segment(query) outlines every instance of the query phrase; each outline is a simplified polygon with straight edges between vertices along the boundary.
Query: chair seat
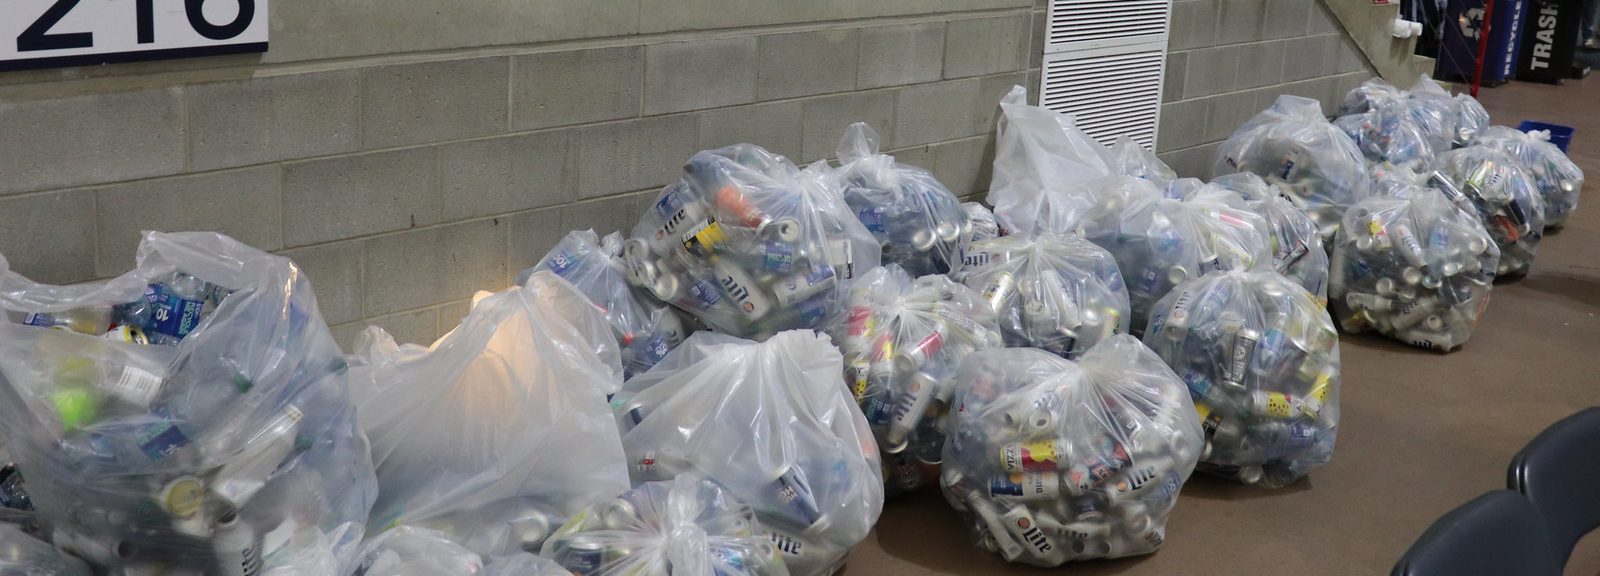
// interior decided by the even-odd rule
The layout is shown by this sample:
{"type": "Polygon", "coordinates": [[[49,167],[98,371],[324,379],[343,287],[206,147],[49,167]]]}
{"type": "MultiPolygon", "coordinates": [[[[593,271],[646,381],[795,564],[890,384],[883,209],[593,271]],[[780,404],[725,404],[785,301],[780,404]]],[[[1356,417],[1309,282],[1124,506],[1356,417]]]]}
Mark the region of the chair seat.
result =
{"type": "Polygon", "coordinates": [[[1550,426],[1513,458],[1508,474],[1508,488],[1521,493],[1539,510],[1544,519],[1559,564],[1563,565],[1580,539],[1600,526],[1600,406],[1581,411],[1550,426]]]}
{"type": "Polygon", "coordinates": [[[1487,493],[1448,513],[1435,522],[1404,555],[1392,572],[1392,576],[1561,576],[1561,571],[1538,510],[1519,493],[1501,490],[1487,493]]]}

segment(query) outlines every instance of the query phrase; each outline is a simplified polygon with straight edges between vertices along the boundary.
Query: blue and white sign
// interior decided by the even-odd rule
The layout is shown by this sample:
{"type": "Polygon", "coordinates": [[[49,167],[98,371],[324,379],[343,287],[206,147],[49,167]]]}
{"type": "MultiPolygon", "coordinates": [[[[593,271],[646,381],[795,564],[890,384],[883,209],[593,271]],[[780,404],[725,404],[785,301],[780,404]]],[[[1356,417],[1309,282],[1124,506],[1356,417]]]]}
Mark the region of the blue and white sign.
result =
{"type": "Polygon", "coordinates": [[[269,31],[268,0],[0,0],[0,70],[71,66],[266,51],[269,31]]]}

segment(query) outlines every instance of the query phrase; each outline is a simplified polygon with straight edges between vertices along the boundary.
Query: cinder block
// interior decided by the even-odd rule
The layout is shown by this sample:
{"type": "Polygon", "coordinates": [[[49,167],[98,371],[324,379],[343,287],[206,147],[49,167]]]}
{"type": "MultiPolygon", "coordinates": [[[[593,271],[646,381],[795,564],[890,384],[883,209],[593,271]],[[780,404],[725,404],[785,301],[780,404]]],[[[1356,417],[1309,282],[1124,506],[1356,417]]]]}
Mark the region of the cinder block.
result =
{"type": "Polygon", "coordinates": [[[363,70],[364,91],[362,105],[363,144],[368,149],[391,147],[494,134],[506,130],[509,77],[509,60],[506,56],[465,60],[385,66],[363,70]]]}
{"type": "Polygon", "coordinates": [[[193,86],[189,88],[188,124],[192,140],[192,168],[197,171],[258,164],[296,158],[308,158],[354,151],[360,147],[360,73],[354,70],[299,74],[193,86]]]}
{"type": "Polygon", "coordinates": [[[1220,45],[1253,42],[1261,39],[1265,12],[1265,0],[1221,0],[1218,22],[1217,43],[1220,45]]]}
{"type": "Polygon", "coordinates": [[[999,102],[1014,86],[1023,85],[1032,93],[1036,91],[1036,86],[1029,84],[1029,74],[1023,72],[985,77],[979,79],[979,86],[972,117],[973,122],[970,134],[982,134],[992,132],[996,129],[996,123],[999,112],[999,102]]]}
{"type": "Polygon", "coordinates": [[[1171,18],[1171,33],[1169,49],[1175,51],[1212,47],[1216,45],[1218,32],[1217,21],[1219,12],[1218,0],[1176,0],[1173,5],[1173,12],[1171,18]]]}
{"type": "Polygon", "coordinates": [[[716,109],[703,112],[700,118],[699,149],[712,149],[738,143],[753,143],[792,159],[799,159],[802,148],[802,130],[804,115],[804,105],[798,101],[786,101],[716,109]]]}
{"type": "Polygon", "coordinates": [[[0,150],[4,153],[5,172],[0,181],[0,195],[175,174],[184,170],[186,153],[181,90],[176,88],[79,96],[26,102],[0,102],[0,150]]]}
{"type": "Polygon", "coordinates": [[[511,227],[510,231],[509,270],[519,272],[535,265],[568,232],[562,226],[563,207],[552,207],[513,215],[508,218],[511,227]]]}
{"type": "Polygon", "coordinates": [[[1193,146],[1203,143],[1209,110],[1209,103],[1204,100],[1188,100],[1162,105],[1158,138],[1158,152],[1165,152],[1193,146]]]}
{"type": "Polygon", "coordinates": [[[1341,34],[1331,36],[1339,44],[1337,72],[1342,73],[1359,72],[1368,70],[1370,66],[1365,55],[1350,37],[1341,34]]]}
{"type": "Polygon", "coordinates": [[[802,140],[802,163],[833,156],[840,138],[848,126],[855,122],[867,122],[881,135],[880,145],[885,149],[901,145],[893,140],[894,131],[895,95],[891,90],[850,93],[815,98],[804,101],[804,124],[802,140]]]}
{"type": "Polygon", "coordinates": [[[1026,8],[1034,5],[1034,0],[963,0],[959,2],[934,2],[927,0],[876,0],[868,2],[797,2],[793,0],[744,0],[732,5],[719,2],[684,2],[680,0],[643,0],[639,11],[646,16],[640,21],[640,33],[692,30],[703,30],[762,25],[847,20],[953,12],[990,10],[1008,8],[1026,8]]]}
{"type": "Polygon", "coordinates": [[[363,316],[363,269],[364,242],[358,240],[334,243],[282,252],[283,257],[290,257],[312,283],[323,318],[328,324],[333,325],[360,320],[363,316]]]}
{"type": "Polygon", "coordinates": [[[517,131],[634,117],[640,113],[644,47],[640,46],[621,47],[554,52],[514,56],[512,62],[512,127],[517,131]]]}
{"type": "Polygon", "coordinates": [[[988,190],[991,178],[994,150],[994,138],[988,135],[944,143],[933,146],[933,170],[937,178],[957,196],[962,196],[988,190]]]}
{"type": "Polygon", "coordinates": [[[676,179],[683,163],[697,150],[697,118],[691,114],[664,117],[648,118],[578,128],[576,138],[578,198],[584,199],[663,185],[676,179]]]}
{"type": "Polygon", "coordinates": [[[936,81],[942,76],[945,35],[945,24],[941,22],[874,27],[862,29],[857,87],[862,89],[936,81]]]}
{"type": "Polygon", "coordinates": [[[471,299],[442,305],[437,308],[438,320],[438,332],[435,340],[442,338],[447,334],[457,328],[470,313],[471,309],[471,299]]]}
{"type": "Polygon", "coordinates": [[[288,248],[433,224],[440,221],[441,205],[437,182],[436,149],[418,148],[305,161],[285,165],[283,180],[284,243],[288,248]]]}
{"type": "Polygon", "coordinates": [[[721,107],[755,101],[758,53],[756,37],[737,37],[657,44],[646,47],[645,94],[644,112],[648,115],[721,107]]]}
{"type": "Polygon", "coordinates": [[[442,184],[442,221],[452,221],[524,210],[568,202],[574,199],[574,175],[568,170],[571,129],[445,144],[439,147],[439,162],[442,184]]]}
{"type": "Polygon", "coordinates": [[[509,218],[493,218],[378,237],[366,241],[365,309],[370,317],[451,301],[470,298],[476,290],[498,291],[509,283],[507,256],[510,223],[509,218]]]}
{"type": "Polygon", "coordinates": [[[946,31],[944,70],[945,79],[1001,73],[1025,69],[1028,58],[1026,54],[1032,27],[1030,20],[1031,13],[997,17],[963,19],[950,21],[946,31]]]}
{"type": "Polygon", "coordinates": [[[272,49],[260,57],[270,63],[307,60],[318,60],[367,55],[386,55],[452,49],[540,43],[560,40],[615,37],[638,34],[641,15],[638,0],[441,3],[437,0],[361,0],[326,2],[274,2],[271,8],[272,49]]]}
{"type": "Polygon", "coordinates": [[[853,90],[856,80],[861,35],[858,29],[834,29],[828,30],[766,35],[759,37],[759,70],[757,84],[757,99],[772,100],[853,90]]]}
{"type": "Polygon", "coordinates": [[[1207,96],[1234,90],[1239,63],[1238,56],[1242,51],[1233,47],[1224,47],[1190,51],[1186,63],[1185,86],[1182,97],[1186,99],[1207,96]]]}
{"type": "Polygon", "coordinates": [[[1308,12],[1308,35],[1317,35],[1333,33],[1342,33],[1343,29],[1323,1],[1314,1],[1308,12]]]}
{"type": "Polygon", "coordinates": [[[1255,95],[1250,92],[1235,92],[1205,99],[1209,104],[1207,116],[1207,127],[1204,138],[1206,142],[1225,140],[1241,125],[1252,117],[1258,112],[1255,95]]]}
{"type": "Polygon", "coordinates": [[[1183,97],[1183,93],[1186,76],[1187,60],[1188,52],[1174,52],[1168,54],[1166,64],[1163,81],[1163,102],[1171,102],[1179,100],[1183,97]]]}
{"type": "Polygon", "coordinates": [[[1268,39],[1289,38],[1305,35],[1308,28],[1312,6],[1315,0],[1267,0],[1267,5],[1263,33],[1263,37],[1268,39]]]}
{"type": "Polygon", "coordinates": [[[641,194],[653,197],[657,194],[656,190],[638,193],[616,196],[571,204],[563,207],[560,229],[564,231],[588,229],[592,229],[602,237],[612,232],[622,232],[629,235],[643,213],[639,208],[641,194]]]}
{"type": "MultiPolygon", "coordinates": [[[[438,332],[437,311],[434,307],[420,310],[367,319],[366,324],[382,328],[392,336],[398,344],[432,345],[438,332]]],[[[352,336],[349,346],[353,347],[365,325],[352,336]]]]}
{"type": "Polygon", "coordinates": [[[913,86],[900,89],[896,97],[896,117],[894,141],[898,147],[951,140],[973,135],[975,122],[973,116],[978,107],[979,79],[966,79],[913,86]]]}
{"type": "Polygon", "coordinates": [[[1235,88],[1242,89],[1256,88],[1276,84],[1281,81],[1287,49],[1285,41],[1271,41],[1251,44],[1237,47],[1239,62],[1235,88]]]}
{"type": "Polygon", "coordinates": [[[59,284],[75,283],[95,278],[95,209],[93,192],[85,190],[72,190],[0,199],[0,253],[8,262],[11,270],[39,282],[59,284]]]}
{"type": "Polygon", "coordinates": [[[1191,177],[1207,180],[1224,174],[1215,174],[1212,169],[1216,152],[1221,143],[1210,143],[1204,145],[1158,154],[1158,158],[1169,165],[1180,177],[1191,177]]]}
{"type": "Polygon", "coordinates": [[[1338,62],[1338,36],[1334,35],[1293,38],[1286,41],[1283,50],[1285,57],[1283,65],[1283,81],[1291,82],[1319,77],[1334,73],[1338,62]]]}
{"type": "Polygon", "coordinates": [[[932,172],[934,165],[934,153],[933,146],[924,145],[881,152],[894,157],[896,162],[900,164],[922,168],[932,172]]]}
{"type": "Polygon", "coordinates": [[[330,326],[331,333],[335,342],[346,355],[354,353],[356,341],[359,336],[367,327],[369,323],[362,321],[330,326]]]}
{"type": "Polygon", "coordinates": [[[98,217],[98,275],[103,277],[117,275],[132,269],[137,245],[143,230],[220,232],[261,250],[272,251],[282,247],[280,169],[276,166],[263,166],[196,175],[109,185],[95,189],[98,217]]]}

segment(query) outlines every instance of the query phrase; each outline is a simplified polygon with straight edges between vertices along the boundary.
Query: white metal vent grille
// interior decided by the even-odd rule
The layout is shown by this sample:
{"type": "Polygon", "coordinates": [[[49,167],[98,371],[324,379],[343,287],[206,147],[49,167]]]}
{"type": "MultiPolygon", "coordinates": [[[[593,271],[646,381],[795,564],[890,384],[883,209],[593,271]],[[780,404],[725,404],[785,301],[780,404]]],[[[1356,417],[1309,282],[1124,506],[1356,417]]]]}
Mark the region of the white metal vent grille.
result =
{"type": "Polygon", "coordinates": [[[1118,136],[1128,136],[1154,150],[1159,118],[1166,48],[1162,45],[1137,51],[1105,51],[1052,54],[1045,58],[1039,105],[1049,109],[1074,115],[1079,128],[1105,145],[1111,145],[1118,136]]]}
{"type": "Polygon", "coordinates": [[[1047,52],[1051,52],[1049,45],[1089,42],[1104,42],[1148,36],[1166,36],[1171,10],[1171,0],[1051,0],[1048,18],[1047,52]]]}

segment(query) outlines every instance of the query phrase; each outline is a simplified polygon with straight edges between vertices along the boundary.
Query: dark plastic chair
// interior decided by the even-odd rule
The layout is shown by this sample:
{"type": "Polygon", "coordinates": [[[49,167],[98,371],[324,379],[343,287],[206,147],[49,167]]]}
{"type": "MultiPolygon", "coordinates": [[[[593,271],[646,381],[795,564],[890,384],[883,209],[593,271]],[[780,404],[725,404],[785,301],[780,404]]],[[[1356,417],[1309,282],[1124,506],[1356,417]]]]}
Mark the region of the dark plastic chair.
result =
{"type": "Polygon", "coordinates": [[[1539,512],[1526,498],[1515,492],[1501,490],[1487,493],[1448,513],[1435,522],[1405,554],[1393,569],[1392,576],[1561,576],[1561,569],[1557,562],[1539,512]]]}
{"type": "Polygon", "coordinates": [[[1579,412],[1552,425],[1537,436],[1513,458],[1508,473],[1508,488],[1524,495],[1542,514],[1559,565],[1564,566],[1574,547],[1586,534],[1600,527],[1600,407],[1592,407],[1579,412]]]}

